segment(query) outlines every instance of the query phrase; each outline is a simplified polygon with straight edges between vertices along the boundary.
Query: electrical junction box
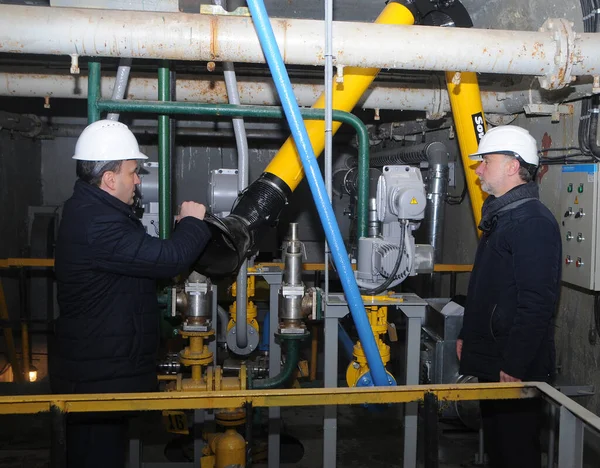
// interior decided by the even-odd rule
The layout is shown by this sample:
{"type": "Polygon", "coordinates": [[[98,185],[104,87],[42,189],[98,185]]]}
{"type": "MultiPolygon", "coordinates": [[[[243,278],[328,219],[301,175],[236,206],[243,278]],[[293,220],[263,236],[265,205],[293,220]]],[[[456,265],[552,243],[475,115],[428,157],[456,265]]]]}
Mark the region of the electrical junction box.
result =
{"type": "Polygon", "coordinates": [[[561,206],[559,223],[562,237],[563,259],[562,279],[566,282],[587,289],[595,291],[600,291],[600,250],[598,246],[600,236],[598,223],[600,206],[599,199],[599,164],[594,164],[562,165],[560,196],[561,206]]]}

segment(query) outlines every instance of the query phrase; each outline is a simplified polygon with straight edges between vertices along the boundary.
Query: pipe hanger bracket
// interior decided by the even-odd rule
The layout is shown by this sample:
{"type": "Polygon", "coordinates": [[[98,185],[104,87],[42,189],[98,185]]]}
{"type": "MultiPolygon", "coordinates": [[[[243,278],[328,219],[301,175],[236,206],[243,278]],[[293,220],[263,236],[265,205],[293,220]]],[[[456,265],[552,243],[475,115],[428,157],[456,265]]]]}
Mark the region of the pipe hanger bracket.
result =
{"type": "Polygon", "coordinates": [[[553,63],[553,67],[546,75],[538,77],[540,85],[543,89],[550,90],[561,89],[569,85],[577,78],[571,74],[574,63],[579,61],[576,51],[575,45],[576,35],[573,29],[574,24],[566,19],[560,18],[548,18],[539,30],[541,32],[551,32],[556,45],[556,52],[553,63]]]}

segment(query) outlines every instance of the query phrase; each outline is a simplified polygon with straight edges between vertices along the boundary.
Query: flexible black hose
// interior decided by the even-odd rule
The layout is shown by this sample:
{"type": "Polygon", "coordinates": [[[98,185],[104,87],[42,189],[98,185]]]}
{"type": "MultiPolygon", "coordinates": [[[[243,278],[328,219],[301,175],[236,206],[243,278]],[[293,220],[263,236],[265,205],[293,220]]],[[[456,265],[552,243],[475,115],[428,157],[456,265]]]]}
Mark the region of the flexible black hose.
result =
{"type": "MultiPolygon", "coordinates": [[[[600,147],[597,143],[598,131],[598,115],[600,112],[600,105],[597,96],[594,96],[582,99],[580,118],[578,133],[578,142],[582,153],[586,156],[591,156],[596,162],[600,161],[600,147]]],[[[600,20],[598,12],[600,1],[596,0],[580,0],[584,27],[584,32],[600,32],[600,20]]]]}
{"type": "Polygon", "coordinates": [[[589,134],[588,145],[592,156],[598,161],[600,161],[600,147],[597,143],[598,131],[598,115],[600,112],[600,108],[598,96],[596,95],[591,98],[592,103],[592,107],[590,110],[590,115],[588,124],[589,126],[589,134]]]}

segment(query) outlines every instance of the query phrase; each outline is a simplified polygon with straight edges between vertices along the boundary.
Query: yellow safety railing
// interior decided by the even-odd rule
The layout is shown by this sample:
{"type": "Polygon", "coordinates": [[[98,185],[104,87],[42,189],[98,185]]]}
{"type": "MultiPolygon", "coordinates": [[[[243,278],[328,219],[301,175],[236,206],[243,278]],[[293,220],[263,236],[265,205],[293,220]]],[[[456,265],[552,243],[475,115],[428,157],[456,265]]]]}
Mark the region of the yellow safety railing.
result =
{"type": "Polygon", "coordinates": [[[6,396],[0,397],[0,414],[32,414],[49,411],[53,406],[67,413],[79,412],[98,412],[233,408],[251,404],[256,407],[374,404],[403,403],[422,401],[427,393],[432,393],[441,401],[532,398],[540,396],[540,388],[544,394],[553,388],[544,383],[492,383],[490,384],[469,384],[352,388],[320,388],[205,392],[164,392],[142,393],[46,395],[36,395],[6,396]]]}
{"type": "Polygon", "coordinates": [[[437,426],[440,402],[463,400],[542,398],[559,410],[560,429],[558,433],[558,468],[582,466],[585,428],[600,434],[600,417],[587,410],[546,383],[526,382],[521,383],[498,383],[385,387],[296,389],[204,392],[178,392],[114,394],[8,396],[0,397],[0,414],[34,414],[42,412],[50,412],[52,416],[52,427],[51,466],[63,466],[65,458],[65,417],[67,413],[99,412],[179,410],[233,408],[243,408],[247,405],[262,407],[379,404],[424,402],[424,431],[426,449],[429,459],[437,459],[437,426]]]}

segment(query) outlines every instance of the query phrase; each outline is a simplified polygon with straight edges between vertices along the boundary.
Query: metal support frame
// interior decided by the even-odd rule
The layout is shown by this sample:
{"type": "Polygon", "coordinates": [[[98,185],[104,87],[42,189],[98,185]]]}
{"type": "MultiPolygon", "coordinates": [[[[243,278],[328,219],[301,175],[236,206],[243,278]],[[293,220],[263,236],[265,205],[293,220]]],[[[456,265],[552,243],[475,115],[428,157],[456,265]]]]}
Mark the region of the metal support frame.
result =
{"type": "Polygon", "coordinates": [[[583,458],[584,426],[583,421],[565,407],[560,407],[559,451],[558,468],[583,468],[583,458]]]}
{"type": "Polygon", "coordinates": [[[438,452],[439,448],[439,435],[438,431],[439,413],[439,405],[437,397],[432,393],[425,393],[423,413],[424,419],[424,468],[439,468],[439,456],[438,452]]]}
{"type": "MultiPolygon", "coordinates": [[[[264,267],[259,265],[255,272],[248,272],[249,275],[261,276],[268,282],[270,289],[270,304],[269,324],[271,332],[278,329],[279,289],[282,282],[283,271],[278,267],[264,267]]],[[[281,410],[280,407],[270,407],[268,411],[269,430],[268,437],[268,468],[278,468],[280,463],[281,410]]],[[[275,333],[272,332],[269,337],[269,377],[272,378],[278,375],[281,370],[281,348],[275,339],[275,333]]]]}
{"type": "Polygon", "coordinates": [[[61,408],[55,405],[50,405],[51,421],[51,457],[50,464],[51,468],[63,468],[66,464],[66,415],[61,408]]]}
{"type": "MultiPolygon", "coordinates": [[[[324,388],[338,388],[338,333],[339,319],[345,317],[349,312],[347,305],[343,303],[332,304],[328,301],[325,308],[324,327],[324,388]]],[[[323,425],[324,430],[323,439],[323,467],[336,467],[337,449],[336,443],[337,439],[337,406],[334,405],[324,406],[323,425]]],[[[328,296],[331,299],[333,295],[328,296]]]]}
{"type": "MultiPolygon", "coordinates": [[[[376,296],[369,301],[365,301],[365,305],[372,305],[391,306],[403,313],[407,320],[405,385],[417,385],[419,381],[421,323],[425,315],[427,304],[424,300],[413,294],[386,297],[376,296]]],[[[348,307],[342,294],[330,294],[327,304],[325,322],[325,388],[337,388],[338,320],[348,314],[348,307]]],[[[409,402],[405,404],[404,421],[404,468],[415,468],[417,461],[417,450],[418,402],[409,402]]],[[[337,415],[335,406],[326,407],[324,417],[324,466],[335,466],[336,462],[337,415]]]]}

